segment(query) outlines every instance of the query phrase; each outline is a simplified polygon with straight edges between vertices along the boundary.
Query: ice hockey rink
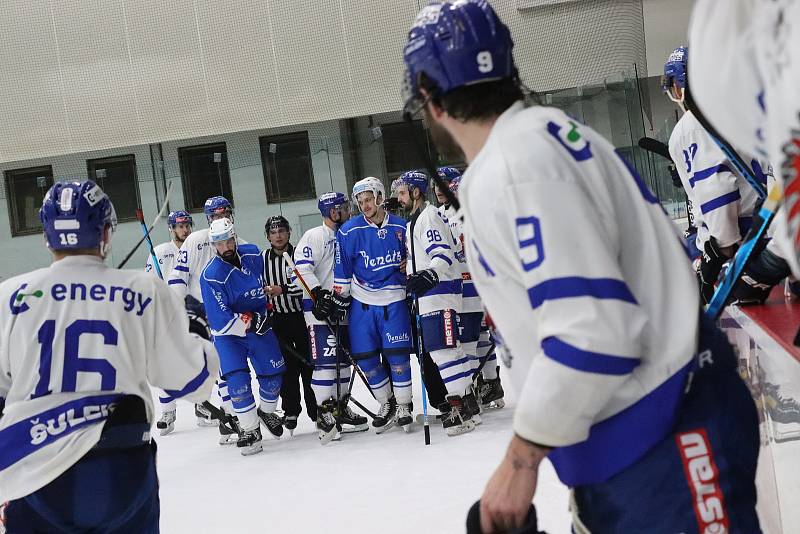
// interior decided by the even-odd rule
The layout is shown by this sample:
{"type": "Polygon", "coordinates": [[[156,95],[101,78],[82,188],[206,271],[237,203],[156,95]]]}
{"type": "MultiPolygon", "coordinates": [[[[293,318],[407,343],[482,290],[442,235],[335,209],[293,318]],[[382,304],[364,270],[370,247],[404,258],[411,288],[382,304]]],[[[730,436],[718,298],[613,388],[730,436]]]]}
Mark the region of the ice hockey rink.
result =
{"type": "MultiPolygon", "coordinates": [[[[515,400],[510,380],[506,380],[506,407],[483,414],[483,423],[473,432],[457,437],[446,437],[439,423],[431,418],[431,445],[425,446],[422,427],[415,424],[409,434],[398,427],[378,436],[372,430],[344,435],[342,439],[321,447],[313,423],[302,413],[293,438],[286,431],[280,441],[265,436],[263,453],[243,458],[234,445],[219,446],[217,429],[196,427],[192,404],[179,403],[175,432],[157,439],[162,532],[240,532],[244,534],[271,532],[385,533],[404,534],[408,532],[454,534],[464,531],[466,512],[476,500],[503,454],[511,435],[510,427],[515,400]]],[[[568,490],[559,482],[549,462],[542,463],[535,500],[540,528],[549,533],[569,533],[568,490]]],[[[353,396],[373,411],[378,406],[359,380],[355,382],[353,396]]],[[[412,366],[414,377],[414,402],[417,413],[422,411],[417,368],[412,366]]]]}

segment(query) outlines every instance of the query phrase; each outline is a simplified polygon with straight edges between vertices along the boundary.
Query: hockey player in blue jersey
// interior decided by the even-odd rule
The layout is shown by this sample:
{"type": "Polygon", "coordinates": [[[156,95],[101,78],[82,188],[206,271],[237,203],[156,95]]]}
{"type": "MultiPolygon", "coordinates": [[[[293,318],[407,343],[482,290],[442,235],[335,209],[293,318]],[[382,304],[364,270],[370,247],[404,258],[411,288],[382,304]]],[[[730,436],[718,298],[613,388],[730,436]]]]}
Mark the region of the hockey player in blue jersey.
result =
{"type": "Polygon", "coordinates": [[[424,347],[419,348],[429,353],[438,368],[447,392],[446,398],[437,407],[442,414],[442,425],[449,437],[472,431],[477,423],[480,410],[476,399],[471,391],[472,375],[468,359],[459,341],[458,318],[462,302],[462,282],[459,262],[455,255],[457,244],[445,219],[425,198],[428,188],[429,178],[422,172],[410,171],[401,175],[402,184],[397,190],[398,200],[412,216],[406,234],[407,252],[409,256],[407,263],[407,289],[418,305],[418,326],[421,330],[424,347]]]}
{"type": "Polygon", "coordinates": [[[0,339],[0,502],[10,501],[0,515],[0,531],[12,533],[159,532],[159,503],[155,443],[149,438],[154,415],[150,384],[170,396],[200,403],[208,397],[217,373],[215,348],[207,341],[189,333],[189,322],[182,306],[163,282],[142,271],[112,269],[105,264],[116,219],[111,201],[95,182],[56,182],[45,195],[40,214],[46,243],[53,256],[52,265],[8,279],[1,284],[0,339]]]}
{"type": "Polygon", "coordinates": [[[244,456],[254,454],[262,451],[259,419],[277,440],[284,431],[280,419],[275,413],[285,365],[277,340],[270,326],[263,277],[263,256],[254,244],[237,244],[236,232],[232,221],[224,218],[212,221],[208,234],[216,254],[201,273],[200,284],[208,320],[220,359],[221,373],[228,386],[228,390],[241,430],[237,444],[244,456]],[[248,360],[255,371],[259,386],[260,404],[257,408],[252,389],[248,360]]]}
{"type": "Polygon", "coordinates": [[[509,374],[518,394],[511,439],[505,455],[486,487],[480,500],[480,520],[483,533],[516,531],[529,516],[540,463],[547,456],[563,483],[571,487],[574,532],[632,533],[721,532],[752,534],[760,532],[754,483],[759,451],[758,421],[754,402],[737,371],[737,360],[725,336],[700,313],[697,283],[676,228],[635,170],[598,134],[554,107],[526,106],[513,55],[511,34],[486,0],[461,0],[423,7],[411,29],[403,54],[406,66],[405,110],[409,116],[422,110],[439,153],[451,158],[460,155],[469,163],[459,191],[468,264],[480,296],[514,359],[509,374]]]}
{"type": "Polygon", "coordinates": [[[353,358],[366,375],[372,390],[381,406],[373,425],[379,434],[397,424],[407,428],[412,422],[410,353],[411,349],[411,326],[406,304],[405,273],[400,270],[405,258],[405,221],[386,212],[382,207],[385,197],[384,185],[377,178],[369,177],[356,183],[353,188],[353,197],[358,203],[361,214],[352,218],[338,230],[332,298],[338,309],[348,312],[350,340],[353,358]],[[380,360],[381,353],[388,362],[391,374],[391,382],[380,360]]]}

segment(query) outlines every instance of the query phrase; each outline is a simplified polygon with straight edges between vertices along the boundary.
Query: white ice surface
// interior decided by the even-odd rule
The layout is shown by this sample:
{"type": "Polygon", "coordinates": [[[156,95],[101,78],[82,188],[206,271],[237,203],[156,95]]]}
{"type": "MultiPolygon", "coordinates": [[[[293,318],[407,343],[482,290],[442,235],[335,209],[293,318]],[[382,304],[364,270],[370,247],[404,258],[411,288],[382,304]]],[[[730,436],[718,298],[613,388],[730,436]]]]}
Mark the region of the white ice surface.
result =
{"type": "MultiPolygon", "coordinates": [[[[179,402],[176,430],[166,437],[157,437],[162,533],[307,533],[320,534],[347,533],[462,533],[467,511],[480,494],[504,452],[510,438],[514,396],[507,379],[506,408],[483,414],[484,423],[471,433],[449,439],[434,419],[431,424],[431,446],[424,446],[422,426],[407,434],[398,428],[377,436],[373,431],[344,435],[341,441],[320,447],[313,424],[303,412],[292,440],[286,431],[281,441],[265,437],[263,453],[243,458],[235,446],[219,446],[216,428],[197,428],[191,404],[179,402]]],[[[569,533],[568,490],[559,482],[549,462],[542,463],[535,500],[540,528],[551,534],[569,533]]],[[[357,379],[353,396],[375,412],[377,404],[357,379]]],[[[418,373],[414,372],[414,401],[416,414],[422,410],[418,373]]]]}

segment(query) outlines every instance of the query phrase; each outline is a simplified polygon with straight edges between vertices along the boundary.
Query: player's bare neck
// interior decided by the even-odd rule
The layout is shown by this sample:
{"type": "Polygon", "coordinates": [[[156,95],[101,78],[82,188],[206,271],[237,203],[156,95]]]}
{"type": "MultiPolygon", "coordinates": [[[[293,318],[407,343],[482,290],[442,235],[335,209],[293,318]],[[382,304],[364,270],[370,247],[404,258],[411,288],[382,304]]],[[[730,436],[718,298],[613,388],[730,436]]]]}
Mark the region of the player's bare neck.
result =
{"type": "Polygon", "coordinates": [[[486,142],[497,119],[497,116],[483,121],[477,121],[461,122],[450,118],[448,129],[457,143],[461,148],[468,163],[471,163],[482,149],[486,142]]]}
{"type": "Polygon", "coordinates": [[[380,209],[378,209],[375,214],[372,218],[368,218],[369,221],[377,226],[379,226],[383,223],[386,216],[386,212],[380,209]]]}

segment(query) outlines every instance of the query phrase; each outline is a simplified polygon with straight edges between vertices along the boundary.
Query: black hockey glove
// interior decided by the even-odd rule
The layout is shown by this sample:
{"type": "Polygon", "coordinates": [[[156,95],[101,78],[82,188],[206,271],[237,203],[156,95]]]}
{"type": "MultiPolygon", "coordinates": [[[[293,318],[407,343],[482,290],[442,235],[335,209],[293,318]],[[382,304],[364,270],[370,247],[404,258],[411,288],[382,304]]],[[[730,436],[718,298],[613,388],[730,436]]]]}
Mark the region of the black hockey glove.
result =
{"type": "Polygon", "coordinates": [[[701,262],[698,271],[698,279],[700,286],[701,297],[704,304],[708,304],[712,299],[715,289],[715,285],[724,264],[729,258],[721,249],[714,237],[710,237],[704,246],[704,250],[701,257],[701,262]]]}
{"type": "Polygon", "coordinates": [[[191,311],[188,312],[189,322],[189,332],[194,333],[207,340],[211,340],[210,330],[207,322],[205,318],[196,314],[191,311]]]}
{"type": "Polygon", "coordinates": [[[250,323],[247,329],[247,333],[254,333],[257,335],[263,335],[268,332],[271,326],[271,322],[267,313],[251,312],[251,318],[250,323]]]}
{"type": "Polygon", "coordinates": [[[733,292],[732,301],[739,305],[763,304],[766,300],[773,287],[790,274],[790,270],[786,261],[767,249],[763,249],[759,255],[752,260],[743,273],[740,282],[735,285],[733,292]]]}
{"type": "Polygon", "coordinates": [[[203,304],[191,295],[187,294],[184,300],[185,308],[190,315],[193,314],[197,316],[205,318],[206,316],[204,306],[203,304]]]}
{"type": "Polygon", "coordinates": [[[334,305],[334,310],[329,318],[333,320],[341,320],[346,316],[350,306],[351,298],[350,296],[345,297],[338,293],[332,292],[329,297],[334,305]]]}
{"type": "Polygon", "coordinates": [[[439,282],[438,276],[434,270],[430,269],[419,271],[409,276],[407,282],[407,292],[415,294],[417,297],[421,297],[436,286],[439,282]]]}
{"type": "Polygon", "coordinates": [[[336,306],[331,298],[331,292],[318,286],[312,290],[313,301],[314,300],[312,311],[313,316],[320,321],[324,321],[332,316],[336,309],[336,306]]]}

